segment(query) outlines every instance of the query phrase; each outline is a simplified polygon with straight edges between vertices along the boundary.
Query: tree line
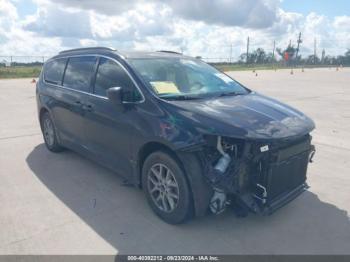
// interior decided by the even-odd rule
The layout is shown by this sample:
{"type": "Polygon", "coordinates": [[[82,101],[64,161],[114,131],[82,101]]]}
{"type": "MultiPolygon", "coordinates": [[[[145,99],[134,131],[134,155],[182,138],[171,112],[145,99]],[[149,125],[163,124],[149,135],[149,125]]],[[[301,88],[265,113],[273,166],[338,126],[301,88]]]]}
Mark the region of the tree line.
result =
{"type": "Polygon", "coordinates": [[[325,50],[322,51],[321,57],[313,54],[306,57],[302,57],[298,52],[296,47],[289,45],[286,49],[276,48],[276,52],[267,52],[262,48],[258,48],[248,53],[248,59],[247,56],[247,52],[240,55],[238,63],[259,64],[268,64],[281,62],[281,61],[287,65],[311,65],[315,64],[320,65],[350,65],[350,48],[342,55],[334,56],[326,55],[325,50]],[[286,55],[289,58],[286,61],[286,55]]]}

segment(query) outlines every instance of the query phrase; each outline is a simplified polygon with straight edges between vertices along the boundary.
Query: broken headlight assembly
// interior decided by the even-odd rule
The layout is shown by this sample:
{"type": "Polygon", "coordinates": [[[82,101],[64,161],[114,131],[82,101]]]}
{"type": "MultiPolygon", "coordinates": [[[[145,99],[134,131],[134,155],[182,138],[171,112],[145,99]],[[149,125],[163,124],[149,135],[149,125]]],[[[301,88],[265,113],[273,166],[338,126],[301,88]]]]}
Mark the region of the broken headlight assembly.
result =
{"type": "Polygon", "coordinates": [[[210,202],[210,208],[211,212],[217,214],[223,212],[229,202],[228,195],[231,194],[238,193],[244,186],[248,180],[246,172],[246,159],[247,145],[244,140],[224,137],[220,136],[207,136],[206,139],[207,143],[202,153],[203,164],[206,178],[213,187],[214,193],[210,202]]]}

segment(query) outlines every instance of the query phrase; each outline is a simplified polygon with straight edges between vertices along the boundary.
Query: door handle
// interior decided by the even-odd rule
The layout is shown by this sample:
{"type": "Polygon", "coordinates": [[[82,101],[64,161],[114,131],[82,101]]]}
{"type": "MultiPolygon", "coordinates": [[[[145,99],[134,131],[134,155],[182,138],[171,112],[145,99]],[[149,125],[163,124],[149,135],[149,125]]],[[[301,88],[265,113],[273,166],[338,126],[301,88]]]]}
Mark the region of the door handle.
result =
{"type": "Polygon", "coordinates": [[[89,104],[84,104],[83,107],[84,110],[90,112],[94,111],[93,110],[93,105],[89,104]]]}

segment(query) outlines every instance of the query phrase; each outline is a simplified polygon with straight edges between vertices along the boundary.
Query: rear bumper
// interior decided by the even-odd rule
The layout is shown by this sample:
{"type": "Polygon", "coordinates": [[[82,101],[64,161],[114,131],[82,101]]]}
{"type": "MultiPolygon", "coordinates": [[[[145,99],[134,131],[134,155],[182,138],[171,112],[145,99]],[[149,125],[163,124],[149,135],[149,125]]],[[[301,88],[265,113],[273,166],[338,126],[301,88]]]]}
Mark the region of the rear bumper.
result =
{"type": "Polygon", "coordinates": [[[280,208],[287,204],[291,201],[293,200],[309,188],[310,187],[306,184],[308,183],[304,183],[299,186],[291,191],[288,192],[280,196],[276,199],[267,204],[261,209],[261,213],[264,215],[269,215],[273,213],[280,208]]]}

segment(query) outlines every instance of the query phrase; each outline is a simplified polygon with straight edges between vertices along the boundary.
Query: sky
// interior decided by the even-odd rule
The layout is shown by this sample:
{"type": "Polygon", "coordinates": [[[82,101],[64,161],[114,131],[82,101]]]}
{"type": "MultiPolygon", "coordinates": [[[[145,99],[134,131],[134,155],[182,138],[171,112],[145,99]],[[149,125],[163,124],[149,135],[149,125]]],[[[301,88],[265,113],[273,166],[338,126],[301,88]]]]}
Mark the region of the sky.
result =
{"type": "Polygon", "coordinates": [[[305,0],[301,1],[293,0],[286,0],[282,2],[281,7],[288,11],[301,13],[305,15],[311,12],[313,12],[330,17],[340,16],[345,15],[350,15],[350,7],[349,0],[338,0],[334,1],[330,0],[305,0]]]}
{"type": "Polygon", "coordinates": [[[89,46],[104,46],[113,47],[119,50],[169,50],[180,51],[188,55],[209,58],[230,58],[236,60],[246,49],[247,36],[250,40],[250,51],[260,47],[271,53],[274,41],[277,47],[284,48],[290,43],[296,45],[298,34],[302,33],[301,55],[306,56],[314,53],[314,42],[316,38],[316,51],[319,56],[324,48],[326,55],[341,55],[350,47],[350,1],[346,0],[217,0],[106,0],[102,1],[86,0],[0,0],[0,55],[30,55],[51,56],[62,50],[66,49],[89,46]]]}

